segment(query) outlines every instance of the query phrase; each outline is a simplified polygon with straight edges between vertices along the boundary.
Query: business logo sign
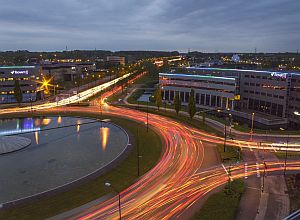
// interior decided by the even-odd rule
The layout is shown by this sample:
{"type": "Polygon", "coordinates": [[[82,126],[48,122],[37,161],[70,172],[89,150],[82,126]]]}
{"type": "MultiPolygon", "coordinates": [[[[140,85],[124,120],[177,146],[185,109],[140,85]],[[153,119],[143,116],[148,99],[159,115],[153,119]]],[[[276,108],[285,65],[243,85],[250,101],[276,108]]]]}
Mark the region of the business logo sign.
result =
{"type": "Polygon", "coordinates": [[[271,72],[271,76],[275,78],[279,78],[286,79],[287,77],[287,73],[277,73],[273,72],[272,74],[271,72]]]}
{"type": "Polygon", "coordinates": [[[10,74],[17,75],[28,75],[29,74],[28,70],[14,70],[10,72],[12,73],[10,74]]]}

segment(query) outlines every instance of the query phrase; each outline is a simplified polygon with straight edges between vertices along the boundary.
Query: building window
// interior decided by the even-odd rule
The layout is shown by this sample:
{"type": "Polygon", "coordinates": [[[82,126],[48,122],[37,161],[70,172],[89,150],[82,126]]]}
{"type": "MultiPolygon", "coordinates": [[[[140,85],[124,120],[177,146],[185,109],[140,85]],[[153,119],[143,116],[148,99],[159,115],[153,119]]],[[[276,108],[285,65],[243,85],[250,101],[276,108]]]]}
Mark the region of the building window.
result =
{"type": "Polygon", "coordinates": [[[180,92],[180,97],[182,102],[184,102],[184,92],[180,92]]]}
{"type": "Polygon", "coordinates": [[[210,104],[210,95],[206,95],[206,105],[209,106],[210,104]]]}
{"type": "Polygon", "coordinates": [[[211,106],[216,106],[216,96],[212,95],[211,98],[211,106]]]}
{"type": "Polygon", "coordinates": [[[205,94],[201,94],[200,104],[203,105],[204,105],[205,101],[205,94]]]}
{"type": "Polygon", "coordinates": [[[200,104],[200,94],[198,93],[196,93],[196,103],[199,104],[200,104]]]}
{"type": "Polygon", "coordinates": [[[170,100],[174,100],[174,91],[170,91],[170,100]]]}

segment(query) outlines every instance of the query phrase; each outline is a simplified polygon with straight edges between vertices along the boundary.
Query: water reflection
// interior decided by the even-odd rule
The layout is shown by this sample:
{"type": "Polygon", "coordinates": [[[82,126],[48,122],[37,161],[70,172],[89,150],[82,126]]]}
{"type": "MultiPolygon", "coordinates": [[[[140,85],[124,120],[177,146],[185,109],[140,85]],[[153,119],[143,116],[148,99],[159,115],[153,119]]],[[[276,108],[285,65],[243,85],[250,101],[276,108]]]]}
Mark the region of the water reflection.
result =
{"type": "Polygon", "coordinates": [[[81,121],[79,120],[77,120],[77,133],[81,132],[80,131],[80,127],[81,121]]]}
{"type": "Polygon", "coordinates": [[[50,125],[51,119],[49,118],[46,118],[42,119],[42,125],[47,126],[49,123],[50,125]]]}
{"type": "Polygon", "coordinates": [[[62,121],[62,119],[60,115],[57,119],[58,126],[59,125],[60,125],[62,121]]]}
{"type": "Polygon", "coordinates": [[[100,130],[100,136],[102,140],[102,150],[104,151],[106,150],[108,138],[110,133],[110,129],[107,127],[101,127],[100,130]]]}
{"type": "Polygon", "coordinates": [[[39,143],[39,134],[36,130],[35,135],[35,139],[37,146],[39,143]]]}

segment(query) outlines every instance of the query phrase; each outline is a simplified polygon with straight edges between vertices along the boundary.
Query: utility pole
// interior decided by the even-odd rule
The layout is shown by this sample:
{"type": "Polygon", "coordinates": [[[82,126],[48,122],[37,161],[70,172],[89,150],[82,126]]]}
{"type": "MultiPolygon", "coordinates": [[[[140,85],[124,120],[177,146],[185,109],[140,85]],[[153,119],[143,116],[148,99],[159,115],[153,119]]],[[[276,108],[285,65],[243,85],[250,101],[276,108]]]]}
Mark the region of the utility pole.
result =
{"type": "Polygon", "coordinates": [[[149,125],[148,127],[149,121],[149,112],[148,111],[149,101],[147,101],[147,133],[149,129],[148,130],[149,125]]]}
{"type": "Polygon", "coordinates": [[[267,167],[265,162],[263,162],[264,166],[263,180],[262,187],[262,192],[264,192],[264,186],[265,184],[264,181],[265,183],[264,179],[266,175],[266,171],[267,167]]]}
{"type": "Polygon", "coordinates": [[[227,131],[227,127],[226,122],[225,120],[224,129],[224,153],[226,150],[226,145],[227,131]]]}
{"type": "Polygon", "coordinates": [[[139,137],[138,126],[136,129],[137,133],[136,137],[137,139],[136,144],[137,142],[137,174],[139,178],[140,175],[140,158],[139,143],[139,137]]]}

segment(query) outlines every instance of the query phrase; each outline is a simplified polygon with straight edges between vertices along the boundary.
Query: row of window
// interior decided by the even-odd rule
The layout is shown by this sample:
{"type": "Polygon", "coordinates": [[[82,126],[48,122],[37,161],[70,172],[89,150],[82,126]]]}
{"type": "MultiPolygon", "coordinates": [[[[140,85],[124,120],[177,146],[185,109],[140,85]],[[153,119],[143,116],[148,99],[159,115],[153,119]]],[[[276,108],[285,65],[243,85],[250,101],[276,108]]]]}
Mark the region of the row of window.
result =
{"type": "MultiPolygon", "coordinates": [[[[0,82],[5,81],[12,81],[16,80],[16,78],[11,78],[12,77],[8,78],[0,78],[0,82]]],[[[17,78],[19,80],[24,81],[25,80],[29,80],[29,78],[17,78]]]]}
{"type": "Polygon", "coordinates": [[[253,86],[265,88],[276,90],[286,90],[286,87],[282,86],[272,85],[263,84],[255,83],[251,83],[245,82],[244,85],[249,86],[253,86]]]}
{"type": "MultiPolygon", "coordinates": [[[[2,92],[4,91],[0,92],[0,94],[5,95],[14,94],[14,91],[12,91],[2,92]]],[[[37,91],[33,90],[28,90],[26,91],[22,91],[22,93],[26,94],[30,93],[34,93],[37,91]]]]}
{"type": "Polygon", "coordinates": [[[248,109],[252,109],[253,110],[262,112],[273,115],[281,117],[283,117],[283,105],[282,105],[275,103],[268,102],[261,100],[253,99],[249,99],[248,105],[248,109]]]}
{"type": "Polygon", "coordinates": [[[261,76],[257,75],[256,76],[252,75],[245,75],[245,78],[251,78],[262,79],[271,80],[282,81],[286,81],[286,78],[282,77],[265,76],[261,76]]]}
{"type": "Polygon", "coordinates": [[[174,78],[170,78],[164,79],[163,77],[163,80],[172,81],[174,80],[179,81],[197,82],[212,84],[226,85],[235,86],[235,85],[234,81],[233,83],[221,81],[216,81],[204,80],[188,79],[174,78]]]}
{"type": "Polygon", "coordinates": [[[169,83],[167,84],[162,84],[162,86],[171,86],[185,88],[192,88],[194,89],[205,90],[218,92],[225,93],[234,93],[234,91],[232,91],[221,89],[216,88],[204,87],[198,86],[184,85],[180,85],[173,83],[175,84],[169,83]]]}
{"type": "Polygon", "coordinates": [[[275,94],[271,94],[263,92],[260,92],[251,90],[247,91],[249,90],[244,90],[244,93],[248,93],[253,94],[264,96],[271,97],[275,98],[284,99],[284,96],[277,95],[275,94]]]}
{"type": "MultiPolygon", "coordinates": [[[[197,93],[195,94],[195,98],[196,104],[197,104],[205,106],[216,107],[226,107],[226,103],[231,106],[231,102],[228,101],[227,98],[226,98],[219,96],[204,94],[197,93]],[[222,102],[222,97],[223,99],[223,101],[222,102]]],[[[174,101],[175,95],[175,91],[171,90],[164,90],[163,99],[166,100],[170,101],[174,101]]],[[[189,100],[190,92],[185,92],[181,91],[180,93],[179,91],[179,96],[181,100],[181,101],[187,103],[189,100]]]]}

